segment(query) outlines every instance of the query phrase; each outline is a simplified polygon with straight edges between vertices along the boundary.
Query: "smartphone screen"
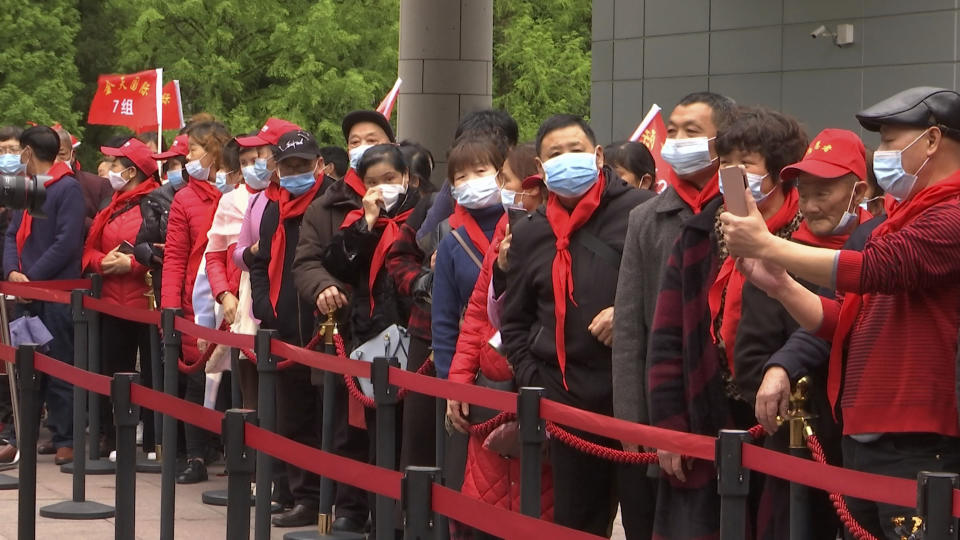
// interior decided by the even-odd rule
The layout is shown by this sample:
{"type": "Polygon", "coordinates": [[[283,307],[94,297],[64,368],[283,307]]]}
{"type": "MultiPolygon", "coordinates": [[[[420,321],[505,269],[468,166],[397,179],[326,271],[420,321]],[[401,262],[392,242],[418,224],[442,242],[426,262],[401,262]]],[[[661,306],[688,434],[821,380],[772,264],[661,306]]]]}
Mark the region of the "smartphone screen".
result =
{"type": "Polygon", "coordinates": [[[728,166],[720,169],[719,173],[724,195],[726,209],[736,216],[745,216],[748,214],[747,209],[746,196],[745,192],[746,186],[745,174],[742,168],[738,166],[728,166]]]}
{"type": "Polygon", "coordinates": [[[134,246],[127,241],[123,241],[118,247],[117,250],[118,252],[129,255],[132,255],[134,251],[134,246]]]}
{"type": "Polygon", "coordinates": [[[508,221],[512,230],[516,223],[524,219],[528,216],[527,212],[523,210],[511,209],[508,212],[508,221]]]}

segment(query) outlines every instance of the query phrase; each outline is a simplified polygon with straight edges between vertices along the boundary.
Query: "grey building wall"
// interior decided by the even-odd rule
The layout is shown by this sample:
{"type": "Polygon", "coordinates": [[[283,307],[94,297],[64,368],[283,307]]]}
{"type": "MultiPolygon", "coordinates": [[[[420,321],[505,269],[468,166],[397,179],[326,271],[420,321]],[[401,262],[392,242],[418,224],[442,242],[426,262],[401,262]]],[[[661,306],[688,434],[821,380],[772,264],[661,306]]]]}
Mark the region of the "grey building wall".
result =
{"type": "MultiPolygon", "coordinates": [[[[853,113],[903,89],[921,85],[956,88],[960,55],[960,0],[593,0],[591,122],[602,142],[623,139],[630,135],[653,102],[661,106],[667,116],[679,98],[692,91],[709,90],[730,96],[742,104],[763,104],[793,114],[803,122],[811,136],[826,126],[860,130],[853,113]],[[840,23],[854,24],[855,43],[839,49],[830,38],[811,39],[810,33],[822,23],[832,31],[840,23]]],[[[863,134],[867,144],[877,141],[874,136],[863,134]]]]}

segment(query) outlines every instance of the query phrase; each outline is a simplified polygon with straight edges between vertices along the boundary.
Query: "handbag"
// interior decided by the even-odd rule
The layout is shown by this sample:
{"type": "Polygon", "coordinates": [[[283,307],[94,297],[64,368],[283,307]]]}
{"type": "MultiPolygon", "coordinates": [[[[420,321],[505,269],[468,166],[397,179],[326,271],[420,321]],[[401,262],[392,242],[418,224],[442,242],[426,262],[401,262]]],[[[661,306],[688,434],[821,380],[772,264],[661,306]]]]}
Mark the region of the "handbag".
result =
{"type": "MultiPolygon", "coordinates": [[[[474,383],[477,386],[511,392],[515,391],[515,384],[512,379],[501,381],[494,381],[484,376],[482,372],[478,370],[474,383]]],[[[468,422],[472,424],[479,424],[487,421],[498,415],[500,411],[483,407],[476,405],[471,405],[467,417],[468,422]]]]}
{"type": "MultiPolygon", "coordinates": [[[[403,327],[393,324],[354,349],[349,355],[351,359],[359,360],[372,363],[375,357],[397,358],[401,369],[406,370],[410,338],[409,332],[403,327]]],[[[374,391],[372,381],[368,378],[358,378],[361,389],[367,397],[374,398],[374,391]]]]}

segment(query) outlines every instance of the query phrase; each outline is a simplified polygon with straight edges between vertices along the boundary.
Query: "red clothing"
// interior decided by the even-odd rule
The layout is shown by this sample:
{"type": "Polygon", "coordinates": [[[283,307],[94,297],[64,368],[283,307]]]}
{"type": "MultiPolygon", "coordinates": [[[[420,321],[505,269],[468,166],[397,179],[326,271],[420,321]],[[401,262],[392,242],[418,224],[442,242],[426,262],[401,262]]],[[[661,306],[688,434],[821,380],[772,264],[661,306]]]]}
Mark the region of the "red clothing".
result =
{"type": "MultiPolygon", "coordinates": [[[[960,437],[955,386],[956,378],[955,362],[960,314],[960,206],[955,199],[931,206],[898,231],[870,238],[863,252],[841,250],[836,271],[836,284],[839,291],[868,295],[853,327],[847,351],[840,405],[845,434],[924,432],[960,437]]],[[[824,320],[816,335],[830,340],[839,320],[840,302],[823,298],[824,320]]]]}
{"type": "MultiPolygon", "coordinates": [[[[125,241],[134,244],[142,223],[140,204],[134,203],[106,222],[98,239],[91,237],[85,248],[83,258],[86,263],[85,269],[97,273],[102,273],[101,263],[105,255],[125,241]]],[[[144,277],[148,269],[131,257],[131,271],[124,274],[104,275],[101,297],[117,304],[144,309],[149,307],[146,295],[148,289],[144,277]]]]}
{"type": "Polygon", "coordinates": [[[233,243],[228,246],[226,250],[213,252],[208,250],[205,255],[207,277],[210,284],[212,296],[219,301],[220,295],[225,292],[230,292],[237,296],[239,292],[239,288],[242,270],[234,263],[233,256],[237,244],[233,243]]]}

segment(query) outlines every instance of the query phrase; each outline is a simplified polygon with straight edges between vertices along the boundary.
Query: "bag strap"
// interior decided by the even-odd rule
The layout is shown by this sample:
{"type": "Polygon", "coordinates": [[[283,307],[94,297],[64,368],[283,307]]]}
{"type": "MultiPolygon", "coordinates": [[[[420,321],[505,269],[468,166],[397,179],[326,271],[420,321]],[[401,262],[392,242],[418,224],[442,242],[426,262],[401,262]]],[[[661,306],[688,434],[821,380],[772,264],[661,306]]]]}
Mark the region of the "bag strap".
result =
{"type": "Polygon", "coordinates": [[[602,240],[586,229],[580,229],[577,233],[578,240],[590,251],[599,258],[609,264],[614,268],[619,268],[622,255],[619,251],[602,240]]]}
{"type": "Polygon", "coordinates": [[[483,265],[481,260],[477,257],[472,248],[462,237],[457,230],[452,230],[451,233],[458,242],[463,248],[475,264],[482,270],[483,265]]]}

